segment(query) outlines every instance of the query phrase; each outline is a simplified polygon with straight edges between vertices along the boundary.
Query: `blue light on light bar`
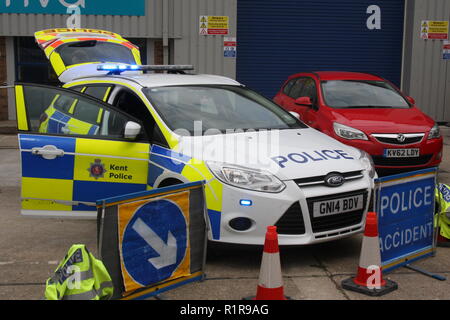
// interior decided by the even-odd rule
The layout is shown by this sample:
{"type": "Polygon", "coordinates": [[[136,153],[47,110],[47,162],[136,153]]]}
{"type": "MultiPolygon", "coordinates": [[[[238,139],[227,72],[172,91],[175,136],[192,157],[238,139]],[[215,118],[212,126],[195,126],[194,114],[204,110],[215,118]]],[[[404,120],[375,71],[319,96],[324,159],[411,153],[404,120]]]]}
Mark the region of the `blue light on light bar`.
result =
{"type": "Polygon", "coordinates": [[[240,205],[243,206],[252,206],[252,201],[247,199],[241,199],[240,201],[240,205]]]}
{"type": "Polygon", "coordinates": [[[98,66],[98,70],[110,71],[117,70],[118,70],[118,65],[108,64],[104,64],[106,65],[100,65],[98,66]]]}
{"type": "Polygon", "coordinates": [[[97,68],[97,70],[102,71],[113,71],[111,72],[117,71],[121,72],[126,71],[136,71],[141,69],[141,66],[137,65],[116,64],[102,64],[104,65],[99,65],[97,68]]]}

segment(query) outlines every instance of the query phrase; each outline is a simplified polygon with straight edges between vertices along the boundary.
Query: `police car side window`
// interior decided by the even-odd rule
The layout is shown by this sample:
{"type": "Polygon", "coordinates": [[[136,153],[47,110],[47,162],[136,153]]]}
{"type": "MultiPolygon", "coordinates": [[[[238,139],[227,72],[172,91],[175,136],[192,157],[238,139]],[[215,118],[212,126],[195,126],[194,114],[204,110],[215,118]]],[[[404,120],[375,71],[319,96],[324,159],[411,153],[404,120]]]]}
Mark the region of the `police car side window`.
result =
{"type": "Polygon", "coordinates": [[[113,105],[119,109],[142,121],[144,131],[152,144],[157,144],[163,146],[168,146],[168,145],[163,135],[150,112],[140,97],[139,97],[130,90],[123,87],[117,94],[114,100],[113,105]]]}
{"type": "Polygon", "coordinates": [[[86,94],[94,97],[101,100],[106,101],[108,97],[108,93],[109,93],[112,87],[113,86],[105,85],[96,85],[94,86],[88,86],[84,92],[86,94]]]}
{"type": "Polygon", "coordinates": [[[24,100],[31,131],[47,134],[60,135],[71,135],[116,138],[123,138],[124,129],[127,121],[137,121],[115,110],[109,108],[99,102],[72,92],[56,88],[30,85],[23,85],[24,100]]]}

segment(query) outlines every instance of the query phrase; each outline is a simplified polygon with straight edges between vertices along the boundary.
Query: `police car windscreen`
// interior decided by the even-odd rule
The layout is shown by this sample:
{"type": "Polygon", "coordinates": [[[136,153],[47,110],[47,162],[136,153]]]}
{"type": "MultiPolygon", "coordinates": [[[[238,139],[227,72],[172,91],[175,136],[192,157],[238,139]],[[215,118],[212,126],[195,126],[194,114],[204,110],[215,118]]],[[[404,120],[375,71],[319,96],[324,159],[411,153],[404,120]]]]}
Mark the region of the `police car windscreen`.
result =
{"type": "Polygon", "coordinates": [[[69,44],[64,45],[57,49],[65,65],[68,66],[86,63],[113,62],[131,64],[135,64],[135,60],[131,50],[123,45],[107,42],[91,40],[69,44]]]}
{"type": "Polygon", "coordinates": [[[173,86],[169,87],[145,88],[144,92],[165,122],[171,129],[182,135],[213,134],[225,133],[230,130],[249,130],[306,128],[306,126],[286,111],[271,101],[248,89],[236,86],[173,86]]]}
{"type": "Polygon", "coordinates": [[[328,106],[338,108],[409,108],[409,105],[403,97],[388,83],[384,81],[367,81],[345,80],[331,80],[329,81],[322,81],[321,84],[325,101],[328,106]]]}

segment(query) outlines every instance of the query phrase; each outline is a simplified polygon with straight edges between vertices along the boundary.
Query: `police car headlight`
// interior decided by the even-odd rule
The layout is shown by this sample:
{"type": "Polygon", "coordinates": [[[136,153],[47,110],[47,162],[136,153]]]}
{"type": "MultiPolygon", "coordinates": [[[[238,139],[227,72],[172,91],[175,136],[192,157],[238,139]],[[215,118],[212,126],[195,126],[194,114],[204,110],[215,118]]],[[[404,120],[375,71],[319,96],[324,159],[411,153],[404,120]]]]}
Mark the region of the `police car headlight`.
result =
{"type": "Polygon", "coordinates": [[[276,193],[283,191],[287,186],[275,176],[265,171],[241,167],[218,162],[208,161],[207,164],[209,168],[216,178],[225,183],[237,187],[257,191],[276,193]]]}
{"type": "Polygon", "coordinates": [[[368,140],[366,134],[359,130],[339,123],[334,122],[333,127],[336,134],[337,135],[342,138],[351,140],[355,139],[362,140],[368,140]]]}
{"type": "Polygon", "coordinates": [[[376,172],[375,169],[374,163],[372,157],[366,152],[362,150],[359,150],[361,154],[359,159],[363,165],[365,171],[366,170],[367,171],[370,177],[370,178],[374,178],[376,172]]]}
{"type": "Polygon", "coordinates": [[[440,130],[438,124],[435,123],[431,130],[430,131],[428,137],[428,139],[432,139],[439,138],[440,136],[440,130]]]}

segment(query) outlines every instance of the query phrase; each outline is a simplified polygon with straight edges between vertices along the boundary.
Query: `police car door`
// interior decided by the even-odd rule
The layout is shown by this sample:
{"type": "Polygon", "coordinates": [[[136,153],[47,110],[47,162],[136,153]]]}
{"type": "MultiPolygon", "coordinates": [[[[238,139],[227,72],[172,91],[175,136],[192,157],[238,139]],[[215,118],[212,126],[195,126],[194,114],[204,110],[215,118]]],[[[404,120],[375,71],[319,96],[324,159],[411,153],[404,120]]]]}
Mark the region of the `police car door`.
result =
{"type": "Polygon", "coordinates": [[[18,126],[22,168],[22,214],[34,216],[67,217],[83,218],[96,216],[96,200],[129,193],[147,190],[148,163],[150,146],[141,129],[142,125],[140,121],[91,96],[71,90],[33,84],[18,84],[15,89],[18,126]]]}

